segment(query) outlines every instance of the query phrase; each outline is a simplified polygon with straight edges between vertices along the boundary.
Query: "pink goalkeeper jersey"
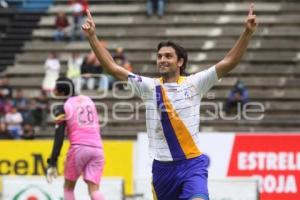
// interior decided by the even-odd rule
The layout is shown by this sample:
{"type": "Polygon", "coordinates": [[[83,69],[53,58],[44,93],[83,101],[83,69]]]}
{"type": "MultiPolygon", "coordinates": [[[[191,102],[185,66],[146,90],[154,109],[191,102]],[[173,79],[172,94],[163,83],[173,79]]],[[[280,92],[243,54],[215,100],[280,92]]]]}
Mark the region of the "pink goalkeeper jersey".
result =
{"type": "Polygon", "coordinates": [[[79,96],[70,97],[64,104],[65,118],[67,126],[67,134],[71,144],[79,144],[91,146],[98,147],[102,148],[103,146],[100,134],[101,134],[98,115],[95,104],[90,98],[86,96],[81,95],[79,96]]]}

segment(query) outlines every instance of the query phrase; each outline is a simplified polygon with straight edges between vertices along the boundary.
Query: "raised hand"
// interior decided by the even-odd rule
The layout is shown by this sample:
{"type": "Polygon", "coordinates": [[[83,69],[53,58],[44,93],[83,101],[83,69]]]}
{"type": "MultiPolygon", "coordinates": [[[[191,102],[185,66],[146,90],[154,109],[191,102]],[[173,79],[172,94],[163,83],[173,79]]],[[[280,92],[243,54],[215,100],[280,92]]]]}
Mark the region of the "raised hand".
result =
{"type": "Polygon", "coordinates": [[[248,15],[245,21],[245,24],[246,30],[250,31],[252,33],[256,30],[257,26],[256,14],[255,16],[253,13],[254,7],[254,3],[251,3],[250,6],[248,15]]]}
{"type": "Polygon", "coordinates": [[[84,34],[88,37],[91,36],[95,34],[95,24],[92,16],[89,10],[87,10],[87,18],[86,22],[82,25],[82,30],[86,33],[84,34]]]}

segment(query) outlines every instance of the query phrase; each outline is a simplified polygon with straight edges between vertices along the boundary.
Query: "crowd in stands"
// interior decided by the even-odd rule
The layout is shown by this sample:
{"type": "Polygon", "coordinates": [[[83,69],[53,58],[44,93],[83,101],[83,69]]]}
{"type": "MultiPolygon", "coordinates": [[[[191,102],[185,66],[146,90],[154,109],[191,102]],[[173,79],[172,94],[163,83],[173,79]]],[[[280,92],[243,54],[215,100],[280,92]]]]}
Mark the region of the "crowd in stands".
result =
{"type": "MultiPolygon", "coordinates": [[[[45,73],[40,92],[36,97],[26,97],[21,89],[10,87],[8,77],[4,74],[0,76],[0,139],[33,139],[36,132],[45,130],[47,126],[49,111],[49,98],[54,90],[56,79],[60,76],[61,70],[61,66],[60,55],[56,52],[50,52],[44,64],[45,73]]],[[[106,72],[102,68],[100,63],[92,51],[85,55],[77,51],[72,51],[68,59],[66,76],[74,81],[76,93],[79,93],[83,90],[98,90],[99,92],[111,89],[113,84],[116,80],[106,72]]],[[[69,0],[69,7],[72,12],[72,20],[68,19],[67,15],[62,11],[58,13],[55,19],[55,32],[53,38],[55,42],[68,41],[83,40],[84,36],[81,28],[88,5],[87,0],[69,0]]],[[[123,47],[118,47],[112,54],[116,63],[132,72],[132,67],[124,52],[123,47]]],[[[1,6],[6,4],[5,0],[0,0],[1,6]]],[[[107,46],[106,42],[102,41],[102,45],[107,46]]],[[[125,89],[122,85],[117,89],[125,89]]]]}
{"type": "MultiPolygon", "coordinates": [[[[34,132],[46,130],[49,114],[49,99],[50,93],[54,91],[55,87],[55,81],[59,76],[61,67],[59,57],[55,52],[51,52],[46,60],[44,65],[45,71],[45,75],[40,92],[36,97],[32,98],[26,97],[21,89],[11,87],[7,75],[0,75],[0,139],[34,139],[36,133],[34,132]]],[[[66,75],[74,81],[75,85],[75,89],[78,94],[80,93],[82,89],[103,91],[104,90],[110,90],[115,79],[104,71],[103,70],[100,63],[92,51],[90,53],[84,56],[77,52],[73,52],[68,60],[68,69],[66,75]]],[[[125,55],[122,47],[118,47],[113,54],[113,57],[118,64],[131,71],[132,71],[132,66],[125,55]]],[[[123,90],[123,87],[118,87],[118,89],[123,90]]]]}
{"type": "Polygon", "coordinates": [[[58,13],[57,14],[55,20],[55,26],[56,30],[54,34],[54,38],[56,42],[57,41],[67,40],[69,37],[71,41],[78,40],[84,40],[84,35],[82,31],[81,30],[81,25],[83,24],[85,15],[88,8],[88,2],[85,0],[69,0],[69,7],[71,11],[72,15],[72,21],[70,22],[68,18],[64,12],[62,11],[58,13]]]}
{"type": "MultiPolygon", "coordinates": [[[[83,24],[86,11],[89,7],[87,0],[69,0],[69,9],[71,10],[72,16],[72,20],[69,20],[67,16],[64,11],[58,12],[56,16],[54,24],[56,29],[54,33],[54,37],[55,41],[63,41],[68,40],[68,39],[72,41],[79,40],[84,40],[84,35],[82,31],[81,30],[81,25],[83,24]]],[[[147,0],[146,8],[147,12],[147,16],[150,17],[154,15],[152,14],[157,14],[159,18],[163,18],[165,11],[165,0],[147,0]]]]}
{"type": "Polygon", "coordinates": [[[0,80],[0,139],[34,139],[35,135],[35,131],[44,130],[46,129],[47,119],[48,121],[49,106],[48,99],[46,94],[42,89],[36,97],[32,98],[26,97],[21,89],[17,89],[10,86],[8,77],[4,75],[1,75],[0,80]]]}
{"type": "MultiPolygon", "coordinates": [[[[83,55],[76,51],[75,51],[70,54],[67,63],[67,69],[66,76],[74,82],[75,88],[76,93],[79,94],[83,90],[97,90],[100,92],[106,91],[111,89],[116,79],[103,70],[100,63],[96,57],[93,51],[92,51],[86,55],[83,55]]],[[[51,52],[46,60],[44,65],[45,73],[44,79],[42,84],[42,88],[47,94],[49,97],[51,92],[55,89],[55,80],[59,77],[61,66],[60,61],[58,56],[55,52],[51,52]]],[[[122,47],[118,47],[113,53],[113,57],[117,64],[125,68],[130,71],[133,69],[129,61],[126,56],[122,47]]],[[[124,89],[121,84],[117,89],[124,89]]]]}
{"type": "MultiPolygon", "coordinates": [[[[50,52],[44,64],[45,74],[40,93],[34,98],[25,97],[22,90],[13,88],[9,84],[8,78],[3,74],[0,78],[0,138],[9,138],[18,139],[22,138],[29,139],[33,139],[35,131],[45,130],[47,125],[49,109],[49,105],[48,101],[50,94],[54,91],[56,79],[60,76],[61,70],[61,65],[59,55],[55,52],[50,52]]],[[[67,61],[67,69],[66,76],[74,82],[76,94],[80,94],[82,90],[97,90],[100,92],[110,90],[113,84],[116,80],[103,69],[100,62],[92,51],[85,55],[77,51],[72,51],[67,61]]],[[[55,42],[66,41],[83,40],[84,36],[81,30],[81,26],[84,20],[84,17],[89,6],[86,0],[69,0],[69,6],[72,12],[72,19],[71,23],[66,15],[63,11],[58,13],[54,21],[56,30],[53,37],[55,42]]],[[[239,79],[230,91],[225,103],[223,111],[227,114],[231,112],[239,104],[244,105],[249,101],[248,90],[242,81],[239,79]]],[[[147,0],[147,14],[149,17],[156,13],[160,17],[164,16],[165,0],[147,0]]],[[[133,70],[130,62],[125,54],[123,47],[117,47],[112,54],[114,59],[117,64],[132,72],[133,70]]],[[[127,89],[122,85],[118,85],[118,89],[122,90],[127,89]]],[[[0,0],[2,8],[6,1],[0,0]]],[[[107,46],[106,41],[101,41],[102,45],[107,46]]]]}
{"type": "MultiPolygon", "coordinates": [[[[96,89],[101,92],[110,89],[115,81],[115,79],[102,69],[101,65],[92,50],[90,53],[84,56],[77,52],[73,52],[67,62],[68,68],[67,73],[67,77],[73,80],[76,92],[79,93],[83,89],[93,90],[96,89]]],[[[55,31],[53,36],[55,41],[68,41],[83,40],[84,36],[81,28],[86,12],[89,7],[87,0],[69,0],[69,6],[72,13],[72,23],[63,11],[57,13],[55,20],[55,31]]],[[[49,56],[45,63],[45,77],[43,83],[43,89],[48,92],[53,90],[54,88],[55,81],[59,74],[60,66],[58,58],[53,51],[49,56]]],[[[120,65],[132,72],[132,67],[125,55],[123,47],[118,47],[113,54],[115,61],[120,65]]],[[[106,42],[102,41],[103,46],[107,46],[106,42]]]]}

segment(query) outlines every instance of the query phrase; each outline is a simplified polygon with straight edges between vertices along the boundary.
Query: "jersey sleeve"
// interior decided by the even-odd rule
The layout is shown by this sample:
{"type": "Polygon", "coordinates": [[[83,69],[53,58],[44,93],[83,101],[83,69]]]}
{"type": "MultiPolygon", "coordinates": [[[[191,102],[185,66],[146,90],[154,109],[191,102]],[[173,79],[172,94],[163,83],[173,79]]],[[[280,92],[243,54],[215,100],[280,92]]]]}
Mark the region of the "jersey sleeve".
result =
{"type": "Polygon", "coordinates": [[[55,119],[55,124],[59,125],[60,124],[63,122],[65,122],[66,119],[64,107],[63,105],[59,105],[55,107],[53,112],[55,119]]]}
{"type": "Polygon", "coordinates": [[[131,86],[134,91],[135,94],[143,99],[147,98],[153,90],[155,87],[155,82],[153,78],[146,77],[137,75],[132,73],[131,72],[128,76],[128,82],[130,86],[131,86]]]}
{"type": "Polygon", "coordinates": [[[192,75],[188,77],[189,81],[195,86],[200,95],[204,95],[213,85],[217,83],[218,79],[217,75],[216,68],[217,67],[213,66],[212,67],[192,75]]]}
{"type": "Polygon", "coordinates": [[[65,120],[65,113],[63,104],[55,107],[53,113],[55,117],[55,132],[54,141],[52,149],[52,152],[50,157],[47,161],[48,165],[52,167],[56,167],[58,158],[63,144],[64,138],[64,134],[66,125],[65,120]]]}
{"type": "Polygon", "coordinates": [[[47,160],[48,165],[52,167],[56,167],[58,158],[64,141],[64,135],[65,127],[65,123],[61,123],[61,124],[55,127],[55,131],[54,142],[53,144],[51,156],[47,160]]]}

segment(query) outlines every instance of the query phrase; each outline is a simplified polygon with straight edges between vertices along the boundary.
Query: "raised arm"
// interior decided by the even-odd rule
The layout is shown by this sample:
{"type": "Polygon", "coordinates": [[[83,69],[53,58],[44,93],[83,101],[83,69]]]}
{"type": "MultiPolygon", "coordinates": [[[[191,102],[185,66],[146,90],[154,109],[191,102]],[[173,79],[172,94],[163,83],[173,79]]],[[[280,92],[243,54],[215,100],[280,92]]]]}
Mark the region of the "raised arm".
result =
{"type": "Polygon", "coordinates": [[[216,69],[218,77],[219,78],[223,77],[224,76],[230,71],[237,66],[237,65],[240,61],[246,50],[250,40],[253,34],[257,27],[256,15],[253,15],[253,12],[254,4],[252,3],[251,2],[248,15],[245,21],[245,29],[244,31],[233,47],[226,55],[221,61],[216,64],[216,69]]]}
{"type": "Polygon", "coordinates": [[[95,29],[95,24],[93,19],[89,10],[87,10],[87,18],[86,22],[82,25],[82,28],[89,42],[91,47],[102,66],[108,73],[120,80],[126,80],[128,79],[128,75],[130,72],[115,63],[112,57],[105,47],[101,44],[100,43],[96,35],[95,29]]]}

